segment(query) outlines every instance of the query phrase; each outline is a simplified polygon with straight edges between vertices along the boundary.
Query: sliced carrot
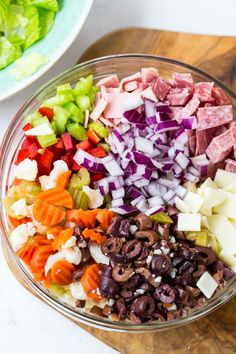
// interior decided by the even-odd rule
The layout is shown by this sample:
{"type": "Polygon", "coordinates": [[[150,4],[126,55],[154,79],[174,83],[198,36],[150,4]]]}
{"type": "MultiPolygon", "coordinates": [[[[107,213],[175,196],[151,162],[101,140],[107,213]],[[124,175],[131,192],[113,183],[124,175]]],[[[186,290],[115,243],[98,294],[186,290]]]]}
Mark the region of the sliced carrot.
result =
{"type": "Polygon", "coordinates": [[[31,268],[32,273],[42,273],[44,272],[44,268],[46,264],[48,258],[53,252],[52,247],[49,245],[45,246],[41,246],[37,248],[32,257],[30,266],[31,268]]]}
{"type": "Polygon", "coordinates": [[[44,278],[42,280],[42,284],[45,289],[48,289],[50,287],[52,279],[51,280],[51,275],[49,271],[45,277],[44,275],[44,278]]]}
{"type": "Polygon", "coordinates": [[[107,228],[111,223],[112,219],[115,215],[115,213],[110,210],[106,209],[100,209],[96,217],[96,218],[102,227],[107,228]]]}
{"type": "Polygon", "coordinates": [[[94,228],[94,227],[96,223],[96,216],[98,212],[98,209],[90,210],[86,210],[80,209],[78,210],[71,210],[67,212],[67,219],[70,221],[74,222],[81,227],[94,228]]]}
{"type": "Polygon", "coordinates": [[[21,248],[16,251],[16,255],[22,260],[25,261],[23,262],[29,266],[31,265],[31,260],[35,251],[36,251],[36,246],[33,244],[29,244],[21,248]]]}
{"type": "Polygon", "coordinates": [[[38,199],[34,202],[33,207],[33,215],[36,221],[40,222],[44,225],[49,226],[57,225],[61,223],[65,217],[66,214],[64,210],[61,210],[61,209],[49,204],[41,199],[38,199]]]}
{"type": "Polygon", "coordinates": [[[73,200],[70,193],[66,190],[62,188],[58,187],[56,187],[47,190],[39,194],[38,198],[50,204],[57,206],[64,207],[69,209],[73,208],[73,200]]]}
{"type": "Polygon", "coordinates": [[[15,228],[20,225],[32,221],[32,219],[30,218],[25,217],[21,219],[18,219],[8,216],[8,218],[10,226],[14,227],[15,228]]]}
{"type": "Polygon", "coordinates": [[[51,245],[52,241],[48,239],[46,235],[36,235],[35,237],[34,235],[33,241],[39,246],[47,245],[51,245]]]}
{"type": "Polygon", "coordinates": [[[58,226],[54,227],[49,227],[47,231],[48,234],[52,234],[54,237],[54,238],[58,237],[62,229],[62,227],[58,226]]]}
{"type": "Polygon", "coordinates": [[[61,247],[72,237],[73,233],[73,229],[68,228],[66,229],[61,231],[59,235],[54,239],[52,244],[53,250],[60,250],[61,247]]]}
{"type": "Polygon", "coordinates": [[[64,189],[67,188],[67,184],[68,185],[71,174],[71,171],[65,171],[67,172],[63,172],[57,179],[56,184],[57,187],[64,188],[64,189]]]}
{"type": "Polygon", "coordinates": [[[69,285],[71,282],[72,284],[72,275],[75,268],[74,267],[72,264],[65,260],[59,260],[59,261],[55,263],[52,267],[51,272],[51,278],[54,283],[61,285],[69,285]]]}
{"type": "Polygon", "coordinates": [[[37,282],[43,281],[45,279],[45,275],[44,272],[40,272],[42,273],[33,273],[34,280],[37,282]]]}
{"type": "Polygon", "coordinates": [[[20,184],[21,180],[15,177],[12,183],[12,186],[15,186],[20,184]]]}
{"type": "Polygon", "coordinates": [[[100,300],[101,298],[101,296],[96,293],[96,291],[99,286],[100,278],[100,272],[101,268],[98,264],[95,264],[88,266],[85,271],[80,280],[84,290],[89,298],[93,299],[94,300],[100,300]]]}
{"type": "Polygon", "coordinates": [[[102,244],[106,239],[106,237],[101,235],[100,233],[96,233],[93,229],[89,229],[87,228],[83,230],[82,235],[83,235],[85,239],[90,239],[88,240],[94,241],[99,244],[102,244]]]}

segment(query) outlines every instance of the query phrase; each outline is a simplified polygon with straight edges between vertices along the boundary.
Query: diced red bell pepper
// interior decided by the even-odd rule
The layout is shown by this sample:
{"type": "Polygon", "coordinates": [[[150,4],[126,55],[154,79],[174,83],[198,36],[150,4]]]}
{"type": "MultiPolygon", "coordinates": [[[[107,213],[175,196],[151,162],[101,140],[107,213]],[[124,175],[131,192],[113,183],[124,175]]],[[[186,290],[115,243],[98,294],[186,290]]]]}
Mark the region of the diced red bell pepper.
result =
{"type": "Polygon", "coordinates": [[[17,156],[15,163],[17,165],[25,159],[29,157],[29,154],[28,149],[20,149],[17,156]]]}
{"type": "Polygon", "coordinates": [[[51,121],[53,118],[54,114],[54,110],[52,108],[48,107],[40,107],[38,110],[38,111],[41,115],[45,116],[51,121]]]}
{"type": "Polygon", "coordinates": [[[96,147],[92,149],[87,151],[90,154],[95,157],[102,158],[107,156],[107,155],[106,151],[101,147],[99,146],[97,147],[96,147]]]}
{"type": "Polygon", "coordinates": [[[100,141],[100,139],[96,133],[90,128],[86,133],[90,142],[95,145],[99,143],[100,141]]]}
{"type": "Polygon", "coordinates": [[[23,131],[27,131],[33,128],[31,124],[29,123],[27,123],[22,129],[23,131]]]}
{"type": "Polygon", "coordinates": [[[49,175],[51,171],[51,169],[53,158],[53,154],[47,147],[44,152],[38,159],[38,165],[39,175],[49,175]]]}
{"type": "Polygon", "coordinates": [[[25,138],[22,143],[21,148],[22,149],[28,149],[29,147],[32,143],[30,139],[26,138],[25,138]]]}
{"type": "Polygon", "coordinates": [[[66,151],[72,150],[74,146],[73,143],[73,141],[71,135],[68,132],[64,133],[63,132],[62,137],[61,135],[66,151]]]}
{"type": "Polygon", "coordinates": [[[69,169],[72,169],[74,161],[73,156],[74,158],[74,154],[70,151],[68,152],[60,158],[67,163],[69,169]]]}
{"type": "Polygon", "coordinates": [[[65,148],[64,142],[63,142],[62,138],[59,138],[57,142],[57,143],[52,146],[53,147],[64,150],[65,148]]]}
{"type": "Polygon", "coordinates": [[[34,143],[33,143],[29,146],[28,151],[29,155],[28,157],[32,159],[36,159],[38,155],[38,146],[34,143]]]}
{"type": "Polygon", "coordinates": [[[77,150],[80,149],[86,151],[87,151],[93,148],[93,146],[90,141],[86,140],[82,141],[80,143],[76,144],[76,148],[77,150]]]}
{"type": "Polygon", "coordinates": [[[73,163],[72,169],[74,172],[78,172],[81,168],[80,164],[79,166],[74,160],[73,163]]]}
{"type": "Polygon", "coordinates": [[[91,174],[90,172],[90,181],[92,185],[93,183],[98,181],[104,178],[106,176],[102,173],[97,173],[91,174]]]}

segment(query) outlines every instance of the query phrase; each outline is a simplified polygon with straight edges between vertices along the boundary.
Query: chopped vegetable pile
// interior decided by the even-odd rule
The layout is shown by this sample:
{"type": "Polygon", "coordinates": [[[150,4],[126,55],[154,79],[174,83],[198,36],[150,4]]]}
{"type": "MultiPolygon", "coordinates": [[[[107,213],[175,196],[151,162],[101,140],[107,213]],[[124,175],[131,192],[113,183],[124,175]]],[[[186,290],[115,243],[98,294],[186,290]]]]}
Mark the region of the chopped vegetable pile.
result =
{"type": "Polygon", "coordinates": [[[57,0],[0,0],[0,69],[4,68],[13,62],[21,56],[24,50],[32,46],[36,42],[46,36],[51,29],[54,23],[55,14],[59,9],[57,0]]]}
{"type": "MultiPolygon", "coordinates": [[[[30,270],[35,280],[60,300],[75,307],[79,311],[85,311],[114,320],[124,320],[138,324],[149,321],[170,321],[187,316],[192,311],[205,305],[231,278],[235,277],[236,265],[236,198],[235,123],[232,106],[227,95],[213,83],[205,82],[194,83],[190,73],[175,73],[168,79],[161,77],[156,68],[143,68],[141,71],[121,80],[114,74],[95,83],[92,75],[82,78],[72,87],[69,82],[57,87],[55,96],[48,98],[36,111],[29,115],[23,128],[24,138],[15,156],[14,179],[8,189],[4,204],[11,230],[10,239],[16,254],[30,270]]],[[[40,2],[33,1],[34,6],[40,2]]]]}

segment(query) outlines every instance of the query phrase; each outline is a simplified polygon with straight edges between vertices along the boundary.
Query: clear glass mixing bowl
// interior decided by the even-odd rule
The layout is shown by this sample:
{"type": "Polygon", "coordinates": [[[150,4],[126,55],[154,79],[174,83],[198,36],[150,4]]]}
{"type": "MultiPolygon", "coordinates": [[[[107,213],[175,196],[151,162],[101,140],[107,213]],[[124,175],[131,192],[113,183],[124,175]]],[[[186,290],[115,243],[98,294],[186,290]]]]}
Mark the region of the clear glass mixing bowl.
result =
{"type": "MultiPolygon", "coordinates": [[[[45,99],[55,94],[55,87],[64,83],[70,82],[72,85],[81,77],[92,73],[96,81],[110,74],[117,73],[119,77],[123,77],[140,70],[143,67],[155,66],[163,77],[169,78],[173,71],[184,72],[190,72],[196,82],[205,81],[213,81],[227,93],[231,100],[235,111],[236,109],[236,94],[216,79],[198,69],[186,64],[173,60],[150,55],[113,55],[115,56],[104,57],[92,60],[78,65],[61,74],[49,82],[35,93],[21,108],[17,113],[11,123],[4,137],[0,151],[0,184],[1,202],[6,195],[7,187],[12,180],[11,178],[12,166],[17,148],[18,149],[23,136],[21,129],[24,123],[24,118],[29,114],[36,110],[45,99]]],[[[8,238],[8,233],[9,229],[6,214],[1,203],[1,217],[2,243],[9,266],[20,281],[33,293],[59,312],[77,322],[105,329],[128,332],[143,332],[167,329],[186,324],[208,314],[212,311],[220,306],[234,296],[236,292],[236,279],[232,279],[224,288],[216,293],[207,303],[204,307],[192,311],[187,318],[182,318],[168,322],[150,322],[143,324],[136,325],[129,322],[117,321],[112,321],[108,319],[102,318],[88,312],[82,312],[61,302],[50,294],[35,281],[27,269],[15,255],[8,238]]]]}

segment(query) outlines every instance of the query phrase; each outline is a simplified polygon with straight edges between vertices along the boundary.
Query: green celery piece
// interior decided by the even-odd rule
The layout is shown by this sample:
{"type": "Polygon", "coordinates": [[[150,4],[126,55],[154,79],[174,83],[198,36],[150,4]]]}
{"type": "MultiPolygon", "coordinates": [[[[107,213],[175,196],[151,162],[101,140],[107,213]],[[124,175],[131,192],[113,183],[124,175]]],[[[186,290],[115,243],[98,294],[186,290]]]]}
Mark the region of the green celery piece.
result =
{"type": "MultiPolygon", "coordinates": [[[[54,133],[49,135],[43,136],[37,136],[38,141],[42,148],[45,148],[55,144],[57,141],[56,135],[54,133]]],[[[32,123],[33,127],[36,127],[45,123],[48,123],[50,126],[50,123],[47,117],[41,117],[33,120],[32,123]]]]}
{"type": "Polygon", "coordinates": [[[107,138],[109,134],[108,129],[102,124],[98,122],[94,122],[96,121],[93,122],[88,125],[89,130],[90,128],[101,138],[107,138]]]}
{"type": "Polygon", "coordinates": [[[39,31],[40,29],[39,37],[40,39],[46,36],[53,26],[55,18],[55,12],[41,8],[38,7],[39,19],[39,31]]]}
{"type": "Polygon", "coordinates": [[[88,95],[92,87],[93,83],[93,75],[90,75],[85,78],[81,78],[76,84],[74,90],[75,95],[78,96],[84,95],[88,95]]]}
{"type": "Polygon", "coordinates": [[[164,223],[173,223],[173,220],[168,216],[169,215],[163,212],[161,212],[150,216],[151,220],[155,222],[164,223]]]}
{"type": "Polygon", "coordinates": [[[57,86],[57,95],[63,95],[72,94],[72,96],[74,92],[70,84],[68,83],[65,84],[57,86]]]}
{"type": "Polygon", "coordinates": [[[90,103],[93,104],[95,100],[96,94],[99,90],[100,89],[96,86],[93,86],[88,94],[89,100],[90,98],[90,103]]]}
{"type": "Polygon", "coordinates": [[[56,0],[31,0],[28,2],[32,5],[36,5],[35,6],[39,7],[56,12],[59,10],[58,1],[56,0]]]}
{"type": "Polygon", "coordinates": [[[71,94],[65,94],[63,95],[57,95],[50,98],[45,101],[44,104],[46,106],[52,107],[57,106],[61,106],[69,102],[74,101],[74,96],[71,94]]]}
{"type": "Polygon", "coordinates": [[[72,102],[68,102],[68,103],[63,106],[65,107],[68,112],[69,116],[71,120],[77,123],[79,123],[83,124],[84,122],[84,115],[82,111],[72,102]]]}
{"type": "Polygon", "coordinates": [[[40,36],[39,17],[38,9],[36,7],[32,6],[27,6],[26,8],[25,6],[25,10],[24,14],[28,21],[27,25],[25,29],[25,41],[23,45],[24,50],[26,49],[39,40],[40,36]]]}
{"type": "Polygon", "coordinates": [[[76,188],[81,190],[83,187],[84,186],[89,186],[90,182],[90,175],[87,169],[83,168],[82,168],[75,174],[73,174],[70,180],[68,189],[70,192],[70,188],[76,188]]]}
{"type": "Polygon", "coordinates": [[[33,52],[30,52],[22,58],[18,59],[15,66],[11,71],[11,75],[15,77],[17,79],[15,80],[20,80],[35,73],[41,66],[47,63],[48,59],[47,57],[39,53],[35,52],[31,51],[33,52]]]}
{"type": "Polygon", "coordinates": [[[68,119],[68,112],[63,108],[59,106],[56,106],[54,109],[54,119],[56,123],[56,129],[57,133],[61,135],[62,134],[66,131],[66,126],[68,119]]]}
{"type": "Polygon", "coordinates": [[[82,209],[87,210],[88,208],[89,202],[89,198],[87,194],[81,190],[75,187],[70,187],[69,191],[72,197],[74,204],[75,209],[82,209]]]}
{"type": "Polygon", "coordinates": [[[87,137],[85,128],[81,125],[77,123],[71,123],[67,125],[67,130],[70,134],[73,137],[77,140],[80,141],[87,140],[87,137]]]}
{"type": "Polygon", "coordinates": [[[101,147],[107,152],[111,151],[110,150],[110,146],[108,144],[104,143],[100,143],[97,145],[101,147]]]}
{"type": "Polygon", "coordinates": [[[88,109],[91,110],[91,106],[89,97],[85,95],[81,95],[81,96],[76,97],[76,102],[78,106],[81,110],[83,112],[88,109]]]}
{"type": "Polygon", "coordinates": [[[13,62],[21,56],[22,54],[20,47],[16,46],[13,45],[8,39],[4,37],[0,37],[0,69],[2,69],[4,68],[13,62]]]}
{"type": "MultiPolygon", "coordinates": [[[[25,119],[26,123],[29,123],[33,125],[34,126],[33,122],[35,122],[33,121],[39,119],[43,117],[38,111],[34,111],[33,113],[28,115],[25,119]]],[[[45,118],[47,119],[46,116],[45,118]]]]}
{"type": "Polygon", "coordinates": [[[51,121],[51,126],[53,130],[57,137],[58,133],[59,135],[57,128],[57,124],[55,120],[51,121]]]}

